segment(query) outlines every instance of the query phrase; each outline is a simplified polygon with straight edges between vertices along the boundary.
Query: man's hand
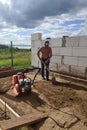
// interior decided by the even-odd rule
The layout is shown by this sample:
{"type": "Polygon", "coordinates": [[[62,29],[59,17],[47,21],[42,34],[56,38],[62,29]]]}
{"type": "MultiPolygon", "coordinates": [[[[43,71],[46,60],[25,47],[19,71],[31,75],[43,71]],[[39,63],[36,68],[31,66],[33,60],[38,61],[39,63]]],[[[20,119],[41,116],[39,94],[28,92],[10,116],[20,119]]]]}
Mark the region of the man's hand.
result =
{"type": "Polygon", "coordinates": [[[49,59],[48,59],[45,61],[46,65],[49,61],[49,59]]]}

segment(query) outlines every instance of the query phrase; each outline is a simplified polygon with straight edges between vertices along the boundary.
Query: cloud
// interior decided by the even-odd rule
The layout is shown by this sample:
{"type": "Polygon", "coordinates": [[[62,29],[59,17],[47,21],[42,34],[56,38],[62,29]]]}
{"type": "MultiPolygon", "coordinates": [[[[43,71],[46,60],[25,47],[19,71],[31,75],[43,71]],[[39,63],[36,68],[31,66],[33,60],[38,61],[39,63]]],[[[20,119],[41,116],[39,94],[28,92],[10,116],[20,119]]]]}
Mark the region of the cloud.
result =
{"type": "Polygon", "coordinates": [[[0,0],[0,44],[3,43],[10,43],[10,41],[13,41],[15,45],[16,44],[30,44],[31,42],[31,34],[37,32],[41,32],[43,37],[43,38],[50,37],[61,37],[64,35],[72,36],[76,35],[80,35],[84,34],[87,35],[87,22],[85,22],[85,21],[87,14],[87,0],[71,0],[73,1],[67,0],[0,0]]]}
{"type": "Polygon", "coordinates": [[[10,25],[16,25],[17,27],[28,28],[34,28],[42,23],[45,18],[45,17],[49,17],[58,16],[64,14],[72,14],[70,13],[74,14],[78,13],[79,10],[83,10],[82,9],[87,7],[87,3],[86,0],[76,0],[78,1],[74,0],[73,1],[65,0],[39,0],[41,1],[35,0],[11,0],[11,3],[9,5],[7,4],[0,3],[0,14],[1,20],[2,18],[4,22],[5,21],[10,25]]]}

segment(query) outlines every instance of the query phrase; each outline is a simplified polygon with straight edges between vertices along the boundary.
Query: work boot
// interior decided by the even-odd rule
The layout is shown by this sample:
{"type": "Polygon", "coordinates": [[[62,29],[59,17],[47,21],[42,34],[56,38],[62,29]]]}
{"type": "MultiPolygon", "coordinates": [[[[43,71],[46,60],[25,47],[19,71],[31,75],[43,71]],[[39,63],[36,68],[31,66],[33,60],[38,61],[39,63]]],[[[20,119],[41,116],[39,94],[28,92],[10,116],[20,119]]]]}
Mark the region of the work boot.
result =
{"type": "Polygon", "coordinates": [[[49,78],[46,78],[47,81],[49,81],[49,78]]]}
{"type": "Polygon", "coordinates": [[[44,76],[43,78],[42,76],[42,80],[45,80],[44,76]]]}

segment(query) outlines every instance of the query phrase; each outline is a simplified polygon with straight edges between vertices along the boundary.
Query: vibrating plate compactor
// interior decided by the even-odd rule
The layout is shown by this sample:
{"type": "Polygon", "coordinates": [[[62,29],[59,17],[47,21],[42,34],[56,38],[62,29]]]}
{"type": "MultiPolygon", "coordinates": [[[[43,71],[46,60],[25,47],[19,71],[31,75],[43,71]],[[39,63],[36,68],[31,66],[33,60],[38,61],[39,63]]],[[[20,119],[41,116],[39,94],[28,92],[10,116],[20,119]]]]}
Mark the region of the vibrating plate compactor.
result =
{"type": "Polygon", "coordinates": [[[30,94],[32,89],[32,87],[31,87],[34,83],[34,81],[37,75],[40,71],[40,69],[38,68],[27,68],[29,69],[24,69],[24,71],[23,72],[19,72],[15,75],[12,76],[12,85],[13,91],[16,97],[17,97],[22,93],[30,94]],[[29,76],[28,77],[26,73],[30,72],[28,71],[33,71],[36,70],[35,77],[34,75],[33,81],[29,76]]]}

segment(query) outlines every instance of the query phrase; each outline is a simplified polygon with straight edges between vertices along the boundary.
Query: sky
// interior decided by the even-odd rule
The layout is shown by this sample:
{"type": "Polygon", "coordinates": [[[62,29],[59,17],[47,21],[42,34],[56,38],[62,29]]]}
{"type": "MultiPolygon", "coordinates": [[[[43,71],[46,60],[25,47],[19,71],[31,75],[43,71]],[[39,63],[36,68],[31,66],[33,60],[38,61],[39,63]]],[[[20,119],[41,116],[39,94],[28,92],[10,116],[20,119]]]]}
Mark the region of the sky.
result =
{"type": "Polygon", "coordinates": [[[48,37],[53,38],[59,38],[65,35],[68,36],[72,36],[87,35],[87,0],[43,0],[0,0],[0,44],[10,44],[11,40],[14,44],[29,45],[27,44],[31,45],[31,35],[34,33],[42,33],[42,39],[44,39],[48,37]]]}

